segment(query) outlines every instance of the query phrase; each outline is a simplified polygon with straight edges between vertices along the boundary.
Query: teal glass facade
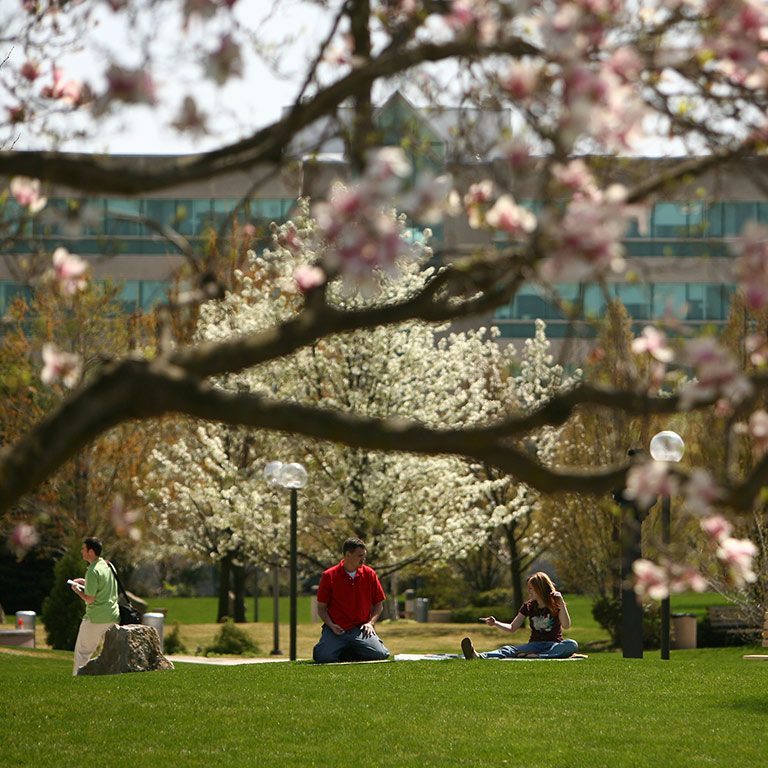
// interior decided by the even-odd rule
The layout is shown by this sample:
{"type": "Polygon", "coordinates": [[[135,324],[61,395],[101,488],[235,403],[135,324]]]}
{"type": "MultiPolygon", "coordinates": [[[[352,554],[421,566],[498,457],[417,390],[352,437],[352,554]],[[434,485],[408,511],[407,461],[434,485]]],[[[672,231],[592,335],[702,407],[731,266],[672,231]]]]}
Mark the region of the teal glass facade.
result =
{"type": "MultiPolygon", "coordinates": [[[[175,247],[140,220],[144,218],[170,226],[199,245],[209,229],[220,227],[239,202],[238,198],[206,199],[177,198],[171,199],[57,198],[50,199],[44,211],[6,247],[9,253],[28,253],[34,246],[50,253],[59,245],[84,256],[126,254],[149,257],[176,253],[175,247]]],[[[739,235],[748,220],[768,224],[768,202],[753,201],[707,203],[697,202],[659,202],[651,209],[647,228],[641,232],[635,221],[629,226],[624,243],[628,257],[728,257],[727,241],[739,235]]],[[[608,287],[608,295],[622,300],[633,318],[642,324],[670,313],[691,324],[722,323],[727,317],[734,285],[697,282],[691,278],[689,282],[619,283],[608,287]]],[[[566,335],[568,322],[556,299],[533,286],[524,286],[511,304],[498,309],[494,318],[506,338],[530,337],[536,317],[547,320],[551,336],[566,335]]],[[[240,221],[253,223],[265,238],[271,221],[286,221],[295,206],[295,199],[276,198],[250,200],[237,216],[240,221]]],[[[556,285],[557,296],[576,309],[575,317],[587,320],[601,317],[605,310],[605,296],[599,286],[573,284],[556,285]]],[[[127,311],[146,310],[165,298],[168,285],[164,282],[138,279],[123,281],[120,300],[127,311]]],[[[30,289],[11,282],[0,282],[0,315],[16,295],[30,289]]],[[[434,233],[430,244],[439,252],[445,233],[442,225],[431,227],[434,233]]],[[[2,214],[7,220],[19,214],[12,200],[7,202],[2,214]]],[[[408,235],[414,240],[420,239],[419,225],[413,221],[408,235]]],[[[577,325],[576,331],[588,336],[592,330],[585,324],[577,325]]],[[[525,201],[525,206],[536,212],[541,206],[535,201],[525,201]]],[[[501,244],[502,234],[493,239],[501,244]]]]}
{"type": "MultiPolygon", "coordinates": [[[[240,198],[208,199],[156,199],[70,198],[50,198],[45,209],[13,240],[6,245],[8,253],[25,254],[36,248],[51,253],[60,245],[79,255],[112,255],[157,256],[179,253],[174,246],[140,219],[146,219],[161,225],[167,225],[199,245],[209,229],[219,227],[240,202],[240,198]]],[[[284,222],[297,203],[294,198],[252,199],[238,212],[238,221],[253,223],[257,228],[257,237],[267,237],[271,221],[284,222]]],[[[121,289],[119,300],[126,311],[147,310],[167,299],[169,284],[165,281],[135,279],[120,281],[121,289]]],[[[0,281],[0,315],[4,314],[10,303],[20,293],[31,297],[31,288],[9,281],[0,281]]],[[[17,220],[21,212],[11,199],[2,210],[6,220],[17,220]]]]}
{"type": "MultiPolygon", "coordinates": [[[[505,338],[526,338],[534,334],[534,320],[540,318],[548,322],[548,335],[553,339],[574,333],[586,337],[594,335],[594,328],[589,322],[605,315],[606,298],[620,298],[639,328],[644,324],[670,314],[692,326],[709,324],[722,325],[727,319],[735,284],[696,282],[692,275],[689,282],[638,282],[609,284],[605,289],[593,284],[558,284],[548,293],[534,285],[525,285],[510,304],[497,310],[493,318],[505,338]],[[574,317],[576,321],[571,328],[568,317],[574,317]]],[[[641,231],[635,221],[629,226],[624,243],[628,257],[727,258],[730,254],[727,241],[739,236],[747,222],[753,221],[768,225],[768,202],[722,202],[709,204],[702,202],[659,202],[651,209],[647,229],[641,231]]]]}

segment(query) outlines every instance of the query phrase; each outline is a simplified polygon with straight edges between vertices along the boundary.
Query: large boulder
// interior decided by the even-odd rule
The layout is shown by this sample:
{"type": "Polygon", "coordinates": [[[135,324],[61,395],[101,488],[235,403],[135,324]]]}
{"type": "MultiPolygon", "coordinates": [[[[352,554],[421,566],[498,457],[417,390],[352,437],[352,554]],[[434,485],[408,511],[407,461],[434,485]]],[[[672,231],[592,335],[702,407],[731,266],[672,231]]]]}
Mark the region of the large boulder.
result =
{"type": "Polygon", "coordinates": [[[114,626],[105,633],[102,653],[79,669],[77,675],[102,675],[161,670],[171,670],[175,667],[161,652],[158,635],[153,627],[142,625],[114,626]]]}

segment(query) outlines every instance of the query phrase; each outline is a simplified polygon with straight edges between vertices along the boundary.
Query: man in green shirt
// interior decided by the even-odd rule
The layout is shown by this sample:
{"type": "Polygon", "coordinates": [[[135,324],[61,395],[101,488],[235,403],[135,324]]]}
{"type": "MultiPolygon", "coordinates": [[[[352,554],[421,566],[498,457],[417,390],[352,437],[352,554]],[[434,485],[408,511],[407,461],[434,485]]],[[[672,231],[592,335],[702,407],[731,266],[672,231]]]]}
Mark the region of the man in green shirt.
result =
{"type": "Polygon", "coordinates": [[[84,578],[75,579],[71,588],[86,604],[86,611],[79,629],[74,652],[73,675],[77,675],[79,669],[88,662],[107,630],[119,621],[118,590],[115,578],[106,561],[101,557],[102,547],[101,541],[93,536],[84,539],[81,551],[83,559],[89,564],[84,578]]]}

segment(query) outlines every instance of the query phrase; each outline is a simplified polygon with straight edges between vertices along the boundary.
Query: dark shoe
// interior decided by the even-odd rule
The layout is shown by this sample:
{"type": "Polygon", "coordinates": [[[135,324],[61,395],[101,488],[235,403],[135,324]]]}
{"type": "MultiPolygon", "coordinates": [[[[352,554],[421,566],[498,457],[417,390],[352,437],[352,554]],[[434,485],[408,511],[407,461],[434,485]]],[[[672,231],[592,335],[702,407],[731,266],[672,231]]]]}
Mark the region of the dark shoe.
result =
{"type": "Polygon", "coordinates": [[[473,660],[479,658],[478,654],[475,650],[472,642],[469,637],[464,637],[461,642],[461,647],[464,657],[468,660],[473,660]]]}

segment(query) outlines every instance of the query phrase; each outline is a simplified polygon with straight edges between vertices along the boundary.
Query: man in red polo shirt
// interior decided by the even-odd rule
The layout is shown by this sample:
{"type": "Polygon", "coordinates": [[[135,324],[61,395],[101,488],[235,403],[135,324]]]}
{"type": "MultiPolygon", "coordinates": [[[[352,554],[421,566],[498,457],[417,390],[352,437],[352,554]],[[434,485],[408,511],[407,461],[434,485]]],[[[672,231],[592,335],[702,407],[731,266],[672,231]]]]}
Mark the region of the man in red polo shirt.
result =
{"type": "Polygon", "coordinates": [[[321,638],[313,650],[314,662],[327,663],[343,660],[367,661],[388,659],[389,652],[376,634],[374,627],[382,612],[385,594],[377,575],[373,569],[363,564],[367,553],[366,544],[360,538],[349,538],[344,542],[342,550],[343,558],[339,563],[323,572],[317,594],[318,614],[323,623],[321,638]]]}

